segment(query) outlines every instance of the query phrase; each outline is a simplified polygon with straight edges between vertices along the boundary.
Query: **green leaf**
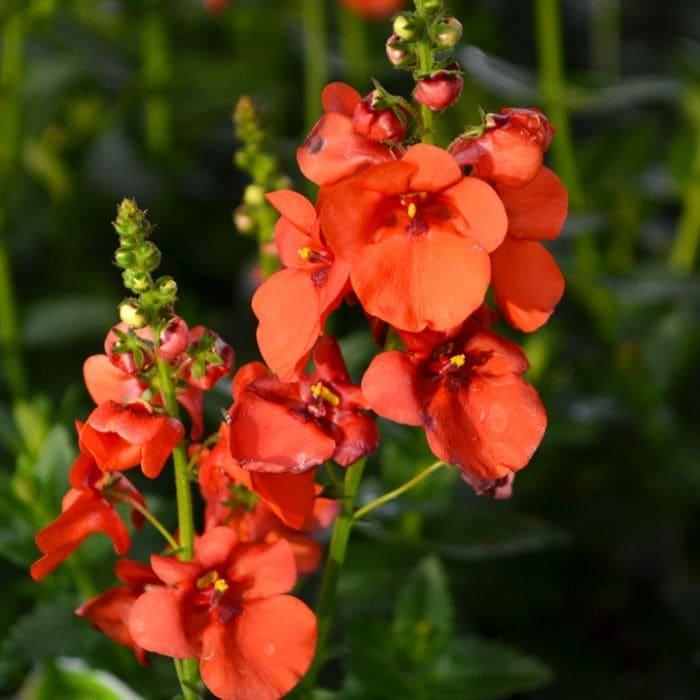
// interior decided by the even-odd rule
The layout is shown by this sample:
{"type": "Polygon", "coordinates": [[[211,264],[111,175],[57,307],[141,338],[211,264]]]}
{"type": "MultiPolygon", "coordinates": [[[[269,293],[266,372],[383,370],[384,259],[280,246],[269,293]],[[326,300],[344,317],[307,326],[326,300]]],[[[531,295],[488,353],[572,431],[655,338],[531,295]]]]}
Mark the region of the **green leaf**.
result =
{"type": "Polygon", "coordinates": [[[550,682],[552,678],[551,671],[539,661],[504,645],[485,641],[476,637],[463,637],[451,641],[434,666],[431,674],[433,689],[429,697],[436,699],[485,700],[505,697],[537,689],[550,682]]]}
{"type": "Polygon", "coordinates": [[[49,432],[38,455],[34,469],[34,473],[40,484],[42,497],[46,506],[52,509],[59,503],[62,496],[67,489],[67,482],[68,472],[75,456],[75,450],[68,430],[62,425],[56,425],[49,432]]]}
{"type": "Polygon", "coordinates": [[[440,561],[433,555],[422,560],[410,575],[398,595],[391,631],[394,645],[399,654],[411,662],[420,665],[425,664],[439,654],[449,638],[453,630],[454,609],[445,573],[440,561]]]}
{"type": "Polygon", "coordinates": [[[55,700],[59,698],[69,698],[73,700],[140,700],[141,697],[114,676],[106,672],[92,669],[78,659],[60,659],[53,663],[47,663],[29,676],[18,696],[18,700],[55,700]]]}

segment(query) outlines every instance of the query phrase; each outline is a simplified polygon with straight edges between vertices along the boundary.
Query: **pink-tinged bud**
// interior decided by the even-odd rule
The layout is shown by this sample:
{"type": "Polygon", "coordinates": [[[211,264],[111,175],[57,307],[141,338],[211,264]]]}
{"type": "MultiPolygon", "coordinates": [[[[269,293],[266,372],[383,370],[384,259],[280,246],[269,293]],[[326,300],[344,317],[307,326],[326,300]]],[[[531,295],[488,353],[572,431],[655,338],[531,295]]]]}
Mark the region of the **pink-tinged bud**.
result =
{"type": "Polygon", "coordinates": [[[449,149],[461,168],[472,167],[472,173],[478,177],[511,187],[520,187],[531,181],[542,167],[544,154],[551,143],[555,130],[544,115],[539,110],[504,108],[497,114],[488,114],[485,121],[486,129],[482,135],[475,137],[466,137],[456,140],[449,149]]]}
{"type": "Polygon", "coordinates": [[[407,64],[409,60],[409,54],[402,44],[402,39],[396,34],[392,34],[386,42],[386,55],[391,64],[396,67],[401,67],[407,64]]]}
{"type": "Polygon", "coordinates": [[[197,326],[190,331],[189,338],[189,346],[187,350],[187,357],[180,367],[180,375],[189,385],[205,390],[211,389],[218,380],[231,372],[234,362],[234,350],[214,332],[202,326],[197,326]]]}
{"type": "Polygon", "coordinates": [[[443,19],[437,26],[434,35],[435,41],[439,49],[446,50],[454,48],[461,38],[463,31],[463,26],[456,18],[451,17],[443,19]]]}
{"type": "Polygon", "coordinates": [[[189,340],[189,330],[187,325],[184,320],[178,317],[174,317],[160,334],[157,354],[166,361],[170,362],[176,359],[187,349],[189,340]]]}
{"type": "Polygon", "coordinates": [[[458,100],[464,85],[463,77],[457,72],[461,69],[458,64],[454,63],[444,70],[438,71],[425,78],[419,80],[414,93],[414,99],[434,111],[441,111],[450,107],[458,100]]]}
{"type": "Polygon", "coordinates": [[[110,329],[104,341],[104,350],[110,362],[116,367],[127,374],[132,375],[145,371],[153,365],[153,357],[149,347],[152,336],[151,329],[147,327],[132,331],[126,323],[122,322],[110,329]]]}
{"type": "Polygon", "coordinates": [[[404,121],[390,108],[379,109],[372,106],[380,98],[376,90],[366,96],[356,105],[352,118],[354,129],[360,134],[374,141],[397,143],[401,142],[407,135],[407,126],[408,116],[406,112],[404,121]]]}

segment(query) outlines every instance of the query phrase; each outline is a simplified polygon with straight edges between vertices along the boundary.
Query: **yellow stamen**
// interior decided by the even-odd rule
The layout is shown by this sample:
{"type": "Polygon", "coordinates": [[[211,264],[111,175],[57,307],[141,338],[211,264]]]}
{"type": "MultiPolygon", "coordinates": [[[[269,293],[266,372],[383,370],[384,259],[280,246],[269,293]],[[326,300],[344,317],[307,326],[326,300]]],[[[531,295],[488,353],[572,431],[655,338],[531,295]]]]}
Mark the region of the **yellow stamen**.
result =
{"type": "Polygon", "coordinates": [[[226,592],[229,588],[229,584],[222,578],[218,578],[214,583],[214,588],[217,592],[222,593],[226,592]]]}
{"type": "Polygon", "coordinates": [[[299,256],[302,260],[308,261],[311,256],[313,251],[310,247],[306,246],[297,251],[299,256]]]}
{"type": "Polygon", "coordinates": [[[340,403],[340,397],[331,391],[323,383],[319,382],[311,386],[311,392],[314,397],[323,399],[324,400],[333,406],[338,406],[340,403]]]}
{"type": "Polygon", "coordinates": [[[459,354],[461,355],[456,355],[450,358],[450,364],[457,368],[464,366],[466,362],[466,358],[464,354],[459,354]]]}
{"type": "Polygon", "coordinates": [[[413,202],[412,202],[408,204],[407,211],[408,216],[412,219],[416,216],[417,212],[417,205],[413,202]]]}
{"type": "Polygon", "coordinates": [[[220,580],[217,571],[213,570],[201,577],[196,581],[197,588],[201,590],[204,589],[220,580]]]}

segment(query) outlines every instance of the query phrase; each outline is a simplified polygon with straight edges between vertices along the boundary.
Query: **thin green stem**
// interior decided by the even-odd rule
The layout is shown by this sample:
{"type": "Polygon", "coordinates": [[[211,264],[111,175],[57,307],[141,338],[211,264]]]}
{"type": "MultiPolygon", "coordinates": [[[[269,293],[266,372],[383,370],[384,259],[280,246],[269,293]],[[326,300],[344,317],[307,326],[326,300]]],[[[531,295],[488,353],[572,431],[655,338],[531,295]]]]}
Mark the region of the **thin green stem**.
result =
{"type": "MultiPolygon", "coordinates": [[[[433,55],[431,46],[428,37],[416,42],[416,53],[418,60],[420,74],[425,74],[430,73],[433,67],[433,55]]],[[[422,124],[423,128],[422,133],[422,142],[431,144],[434,143],[435,135],[435,128],[434,113],[428,106],[421,104],[420,108],[422,124]]]]}
{"type": "Polygon", "coordinates": [[[349,540],[354,521],[353,512],[366,460],[362,458],[348,468],[345,473],[343,499],[340,512],[335,521],[322,583],[316,610],[318,629],[318,638],[316,652],[313,664],[307,675],[304,685],[309,689],[313,688],[326,656],[326,646],[333,623],[338,585],[345,562],[349,540]]]}
{"type": "MultiPolygon", "coordinates": [[[[179,557],[186,562],[192,559],[194,547],[194,524],[192,498],[189,477],[188,462],[185,445],[181,443],[174,448],[173,453],[178,519],[179,545],[179,557]]],[[[180,414],[170,365],[158,356],[157,361],[158,385],[163,397],[167,414],[179,420],[180,414]]],[[[195,689],[199,682],[199,674],[198,663],[196,659],[180,660],[180,668],[176,668],[185,700],[196,700],[199,696],[195,689]]],[[[154,336],[158,336],[154,328],[154,336]]]]}
{"type": "Polygon", "coordinates": [[[301,4],[304,33],[304,64],[305,86],[305,125],[307,130],[311,128],[317,120],[320,109],[320,95],[328,79],[328,65],[325,0],[302,0],[301,4]]]}
{"type": "Polygon", "coordinates": [[[685,97],[685,105],[692,132],[692,136],[695,142],[693,158],[691,168],[682,198],[682,211],[676,235],[669,258],[669,266],[675,271],[683,275],[691,274],[700,245],[700,88],[692,88],[685,97]]]}
{"type": "Polygon", "coordinates": [[[144,108],[145,139],[148,150],[154,154],[162,154],[168,150],[172,141],[171,133],[172,129],[170,108],[165,93],[170,77],[170,62],[164,13],[162,9],[156,8],[146,15],[141,23],[141,46],[143,66],[143,78],[147,92],[144,108]]]}
{"type": "Polygon", "coordinates": [[[25,397],[27,393],[26,371],[23,363],[17,310],[9,256],[3,238],[9,198],[8,184],[14,181],[20,143],[21,121],[21,106],[20,97],[24,71],[25,35],[25,19],[22,10],[17,10],[6,19],[2,32],[2,55],[0,59],[0,346],[6,379],[10,393],[15,400],[25,397]]]}
{"type": "Polygon", "coordinates": [[[437,461],[422,470],[412,478],[392,491],[386,493],[357,510],[352,518],[356,521],[361,519],[373,510],[398,497],[416,486],[431,474],[444,466],[448,466],[442,461],[437,461]]]}
{"type": "Polygon", "coordinates": [[[583,204],[583,192],[581,187],[571,133],[569,112],[566,102],[566,85],[564,65],[561,6],[561,0],[535,0],[536,37],[539,63],[539,85],[548,115],[558,132],[552,146],[556,168],[568,189],[571,202],[577,208],[583,204]]]}
{"type": "Polygon", "coordinates": [[[362,90],[371,73],[366,22],[356,13],[345,7],[339,7],[339,16],[340,49],[346,76],[356,89],[362,90]]]}
{"type": "Polygon", "coordinates": [[[173,550],[179,550],[180,546],[157,517],[147,508],[137,501],[129,498],[123,501],[129,505],[129,507],[141,514],[163,537],[168,543],[173,550]]]}

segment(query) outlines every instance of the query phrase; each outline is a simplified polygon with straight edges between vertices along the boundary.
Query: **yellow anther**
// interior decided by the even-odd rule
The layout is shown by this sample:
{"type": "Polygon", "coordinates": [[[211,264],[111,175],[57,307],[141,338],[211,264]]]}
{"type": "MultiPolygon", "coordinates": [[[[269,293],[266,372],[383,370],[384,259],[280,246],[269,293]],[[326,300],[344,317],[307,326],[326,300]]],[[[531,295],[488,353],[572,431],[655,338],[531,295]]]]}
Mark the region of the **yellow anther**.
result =
{"type": "Polygon", "coordinates": [[[333,406],[338,406],[340,403],[340,397],[334,393],[322,383],[319,382],[311,386],[311,392],[314,397],[322,399],[333,406]]]}
{"type": "Polygon", "coordinates": [[[229,588],[229,584],[222,578],[218,578],[214,583],[214,588],[217,592],[221,593],[225,593],[229,588]]]}
{"type": "Polygon", "coordinates": [[[217,571],[213,570],[198,579],[196,583],[197,588],[201,590],[206,588],[215,583],[219,580],[219,576],[217,571]]]}
{"type": "Polygon", "coordinates": [[[456,355],[450,358],[450,364],[457,368],[464,366],[466,362],[466,358],[464,354],[459,354],[461,355],[456,355]]]}
{"type": "Polygon", "coordinates": [[[299,256],[302,260],[308,261],[311,256],[313,252],[311,248],[307,246],[306,246],[302,248],[301,248],[297,251],[299,256]]]}
{"type": "Polygon", "coordinates": [[[408,204],[407,211],[408,216],[412,219],[416,216],[417,212],[417,205],[413,202],[412,202],[408,204]]]}

